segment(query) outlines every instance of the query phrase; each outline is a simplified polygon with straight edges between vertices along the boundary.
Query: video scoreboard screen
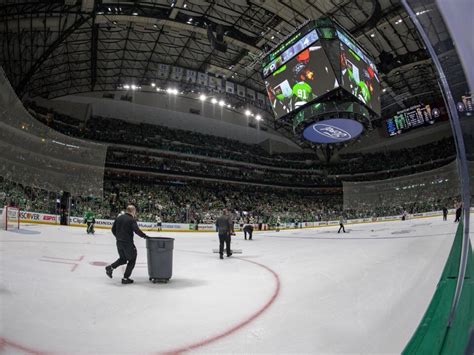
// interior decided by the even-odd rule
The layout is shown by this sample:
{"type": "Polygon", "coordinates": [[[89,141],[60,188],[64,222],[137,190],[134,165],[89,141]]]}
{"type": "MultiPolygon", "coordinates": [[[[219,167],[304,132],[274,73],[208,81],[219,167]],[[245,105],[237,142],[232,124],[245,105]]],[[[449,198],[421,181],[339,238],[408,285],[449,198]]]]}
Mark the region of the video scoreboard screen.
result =
{"type": "Polygon", "coordinates": [[[387,130],[389,136],[396,136],[401,134],[411,129],[427,125],[431,125],[435,123],[436,119],[440,116],[440,110],[436,108],[432,109],[429,105],[420,104],[398,112],[395,116],[385,121],[387,130]]]}
{"type": "Polygon", "coordinates": [[[343,88],[378,115],[380,114],[380,79],[373,61],[368,56],[343,30],[336,26],[331,28],[321,27],[315,22],[310,22],[279,46],[265,58],[263,65],[262,72],[268,96],[276,118],[280,118],[301,109],[312,102],[316,102],[325,95],[339,88],[343,88]]]}

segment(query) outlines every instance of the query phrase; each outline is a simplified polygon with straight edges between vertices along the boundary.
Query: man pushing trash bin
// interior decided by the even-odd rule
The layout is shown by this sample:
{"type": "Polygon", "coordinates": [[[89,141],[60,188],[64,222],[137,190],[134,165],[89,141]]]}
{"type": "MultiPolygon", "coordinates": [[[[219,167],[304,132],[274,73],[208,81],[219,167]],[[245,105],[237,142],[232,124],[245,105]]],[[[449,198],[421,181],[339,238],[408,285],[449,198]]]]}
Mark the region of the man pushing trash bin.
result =
{"type": "Polygon", "coordinates": [[[106,273],[108,277],[112,278],[112,274],[113,270],[122,265],[127,264],[122,280],[122,284],[129,284],[134,282],[130,277],[135,265],[137,257],[137,251],[133,241],[134,233],[145,239],[149,237],[140,230],[136,221],[136,208],[132,205],[128,205],[125,213],[117,217],[112,226],[112,232],[116,238],[116,244],[119,257],[114,263],[105,267],[106,273]]]}
{"type": "Polygon", "coordinates": [[[231,246],[231,235],[235,235],[234,230],[234,225],[231,217],[228,210],[224,208],[223,215],[217,218],[216,225],[217,230],[219,238],[219,249],[220,259],[223,259],[224,247],[224,242],[226,245],[226,253],[228,258],[232,255],[231,246]]]}

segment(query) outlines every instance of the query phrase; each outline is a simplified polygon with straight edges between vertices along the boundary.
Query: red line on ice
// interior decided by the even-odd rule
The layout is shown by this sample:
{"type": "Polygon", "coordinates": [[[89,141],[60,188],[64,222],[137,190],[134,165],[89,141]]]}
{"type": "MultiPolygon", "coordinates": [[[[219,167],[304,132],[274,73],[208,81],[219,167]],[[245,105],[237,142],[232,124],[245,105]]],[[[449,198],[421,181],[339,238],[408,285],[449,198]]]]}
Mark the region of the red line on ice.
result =
{"type": "Polygon", "coordinates": [[[47,353],[32,349],[26,347],[8,340],[2,337],[0,337],[0,351],[4,351],[6,350],[5,348],[9,347],[14,349],[19,350],[28,354],[40,355],[44,355],[47,354],[47,353]]]}
{"type": "Polygon", "coordinates": [[[164,352],[163,354],[170,355],[175,355],[190,351],[195,349],[201,347],[208,345],[223,338],[231,335],[247,325],[263,314],[274,302],[278,296],[281,288],[280,279],[277,273],[268,267],[262,264],[247,259],[235,258],[237,259],[251,263],[263,268],[272,274],[275,280],[276,284],[275,290],[270,298],[263,307],[246,319],[224,332],[211,337],[206,339],[187,346],[169,351],[164,352]]]}

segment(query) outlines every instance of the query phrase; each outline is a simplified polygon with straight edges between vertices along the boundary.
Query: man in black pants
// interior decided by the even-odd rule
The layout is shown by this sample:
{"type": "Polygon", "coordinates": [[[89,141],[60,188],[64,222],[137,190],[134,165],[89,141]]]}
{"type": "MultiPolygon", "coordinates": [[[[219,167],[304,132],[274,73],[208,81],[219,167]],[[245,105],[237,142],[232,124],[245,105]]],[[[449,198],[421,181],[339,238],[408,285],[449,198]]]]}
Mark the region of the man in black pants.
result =
{"type": "Polygon", "coordinates": [[[341,214],[339,221],[340,228],[339,228],[338,232],[339,234],[342,228],[344,234],[345,233],[346,233],[344,226],[344,218],[341,214]]]}
{"type": "Polygon", "coordinates": [[[133,283],[133,280],[129,278],[135,266],[137,255],[137,251],[133,241],[134,232],[142,238],[148,238],[148,236],[140,230],[135,219],[136,215],[136,208],[132,205],[128,205],[126,211],[126,213],[116,218],[112,227],[112,232],[116,238],[117,252],[118,250],[119,258],[113,263],[105,267],[106,273],[108,277],[112,278],[112,273],[114,269],[122,265],[127,264],[125,272],[122,280],[122,284],[128,284],[133,283]]]}
{"type": "Polygon", "coordinates": [[[245,224],[243,228],[244,233],[244,237],[246,241],[247,239],[247,233],[249,237],[249,240],[252,240],[253,227],[254,226],[248,223],[246,224],[245,224]]]}
{"type": "Polygon", "coordinates": [[[219,239],[219,249],[220,259],[223,259],[224,243],[226,244],[226,249],[227,257],[230,257],[232,254],[230,245],[231,243],[231,235],[235,235],[233,226],[233,222],[229,213],[227,209],[223,209],[223,215],[217,218],[216,224],[216,228],[218,233],[219,239]]]}
{"type": "Polygon", "coordinates": [[[444,206],[442,210],[443,214],[443,221],[446,221],[447,220],[448,210],[445,206],[444,206]]]}
{"type": "Polygon", "coordinates": [[[462,213],[462,203],[459,203],[457,206],[455,213],[455,221],[453,222],[460,222],[460,220],[462,213]]]}

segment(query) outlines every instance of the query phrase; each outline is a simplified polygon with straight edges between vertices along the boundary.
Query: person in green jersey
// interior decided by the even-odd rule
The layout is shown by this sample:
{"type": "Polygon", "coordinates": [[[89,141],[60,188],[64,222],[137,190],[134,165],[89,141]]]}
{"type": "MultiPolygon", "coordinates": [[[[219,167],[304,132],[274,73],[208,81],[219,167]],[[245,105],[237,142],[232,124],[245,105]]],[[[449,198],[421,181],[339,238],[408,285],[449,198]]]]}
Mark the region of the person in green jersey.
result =
{"type": "Polygon", "coordinates": [[[89,208],[84,217],[84,221],[87,225],[87,230],[86,228],[87,234],[94,234],[95,232],[94,228],[95,222],[95,216],[91,209],[89,208]]]}

